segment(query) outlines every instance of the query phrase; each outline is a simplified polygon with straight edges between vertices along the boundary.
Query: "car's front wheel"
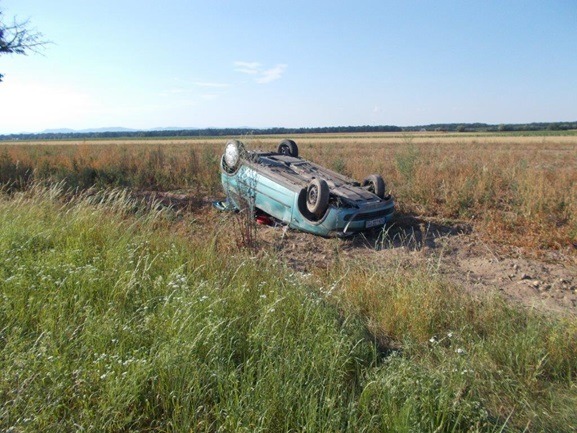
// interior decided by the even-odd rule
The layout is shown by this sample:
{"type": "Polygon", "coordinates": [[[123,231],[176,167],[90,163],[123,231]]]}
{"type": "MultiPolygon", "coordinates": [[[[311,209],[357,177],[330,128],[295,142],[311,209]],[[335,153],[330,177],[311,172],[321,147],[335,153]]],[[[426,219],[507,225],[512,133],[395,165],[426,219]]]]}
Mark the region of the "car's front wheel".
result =
{"type": "Polygon", "coordinates": [[[308,211],[315,215],[317,218],[321,218],[326,211],[329,203],[329,187],[326,180],[314,178],[310,182],[307,188],[306,204],[308,211]]]}

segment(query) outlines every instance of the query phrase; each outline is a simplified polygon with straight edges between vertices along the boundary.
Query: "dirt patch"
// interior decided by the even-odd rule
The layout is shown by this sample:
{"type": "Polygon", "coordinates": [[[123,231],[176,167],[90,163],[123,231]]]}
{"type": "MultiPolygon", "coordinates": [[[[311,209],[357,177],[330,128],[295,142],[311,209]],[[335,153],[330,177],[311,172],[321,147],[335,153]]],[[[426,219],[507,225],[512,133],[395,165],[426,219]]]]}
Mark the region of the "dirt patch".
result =
{"type": "Polygon", "coordinates": [[[440,244],[446,253],[443,258],[442,270],[447,277],[473,292],[490,290],[499,292],[509,300],[520,303],[528,307],[547,310],[569,312],[577,315],[577,267],[572,259],[558,252],[551,251],[546,259],[527,258],[522,254],[498,252],[485,244],[473,233],[467,236],[443,239],[440,244]]]}
{"type": "Polygon", "coordinates": [[[326,239],[282,227],[259,227],[258,236],[265,248],[273,248],[281,259],[297,271],[307,273],[317,268],[326,268],[341,260],[358,260],[381,266],[390,262],[402,263],[404,267],[426,264],[452,282],[472,293],[497,292],[507,300],[543,311],[555,311],[577,315],[577,268],[574,255],[549,250],[542,258],[535,258],[524,252],[501,246],[487,244],[470,224],[459,222],[441,222],[427,218],[418,218],[408,215],[398,215],[387,230],[360,234],[348,239],[326,239]]]}

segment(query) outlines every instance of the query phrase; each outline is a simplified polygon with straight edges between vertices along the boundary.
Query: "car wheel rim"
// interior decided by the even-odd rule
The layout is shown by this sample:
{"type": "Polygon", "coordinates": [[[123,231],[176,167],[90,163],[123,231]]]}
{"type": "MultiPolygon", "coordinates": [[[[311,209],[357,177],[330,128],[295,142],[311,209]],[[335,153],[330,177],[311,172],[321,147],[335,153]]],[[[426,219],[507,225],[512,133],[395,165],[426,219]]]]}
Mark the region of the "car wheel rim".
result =
{"type": "Polygon", "coordinates": [[[316,186],[311,186],[309,190],[308,199],[308,203],[311,205],[315,205],[317,201],[318,195],[318,190],[316,186]]]}

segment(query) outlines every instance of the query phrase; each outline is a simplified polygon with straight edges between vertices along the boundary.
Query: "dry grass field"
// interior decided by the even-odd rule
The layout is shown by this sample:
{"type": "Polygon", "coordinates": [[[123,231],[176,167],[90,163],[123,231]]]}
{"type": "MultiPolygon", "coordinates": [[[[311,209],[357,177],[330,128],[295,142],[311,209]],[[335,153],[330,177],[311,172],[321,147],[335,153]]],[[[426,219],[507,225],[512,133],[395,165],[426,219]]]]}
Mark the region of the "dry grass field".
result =
{"type": "MultiPolygon", "coordinates": [[[[411,134],[372,133],[368,134],[319,134],[292,137],[298,142],[301,156],[359,179],[371,173],[381,173],[397,201],[399,211],[404,214],[467,221],[489,242],[523,248],[530,253],[552,248],[574,254],[577,240],[577,135],[528,135],[415,133],[411,134]]],[[[92,186],[125,186],[137,189],[166,191],[186,189],[195,195],[213,195],[219,193],[218,163],[226,138],[211,138],[90,141],[7,143],[0,144],[0,182],[24,182],[28,179],[65,179],[69,186],[84,188],[92,186]]],[[[281,138],[273,136],[248,136],[240,138],[251,148],[274,149],[281,138]]]]}

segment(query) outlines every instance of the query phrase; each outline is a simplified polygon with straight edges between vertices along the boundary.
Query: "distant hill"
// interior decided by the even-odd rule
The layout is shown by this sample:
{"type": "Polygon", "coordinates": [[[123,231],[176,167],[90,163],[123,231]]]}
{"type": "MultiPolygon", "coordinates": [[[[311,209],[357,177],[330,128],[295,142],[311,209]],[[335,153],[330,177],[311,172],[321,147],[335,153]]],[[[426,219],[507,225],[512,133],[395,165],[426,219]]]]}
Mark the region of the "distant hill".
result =
{"type": "Polygon", "coordinates": [[[63,128],[59,129],[48,129],[44,130],[39,134],[64,134],[74,133],[79,132],[73,129],[66,128],[63,128]]]}
{"type": "Polygon", "coordinates": [[[103,127],[101,128],[93,128],[78,130],[68,128],[54,129],[46,129],[38,134],[71,134],[80,133],[78,134],[87,133],[113,132],[135,132],[139,130],[121,127],[103,127]]]}
{"type": "Polygon", "coordinates": [[[139,130],[121,127],[104,127],[102,128],[88,129],[84,129],[79,132],[84,133],[89,133],[108,132],[135,132],[139,130]]]}

